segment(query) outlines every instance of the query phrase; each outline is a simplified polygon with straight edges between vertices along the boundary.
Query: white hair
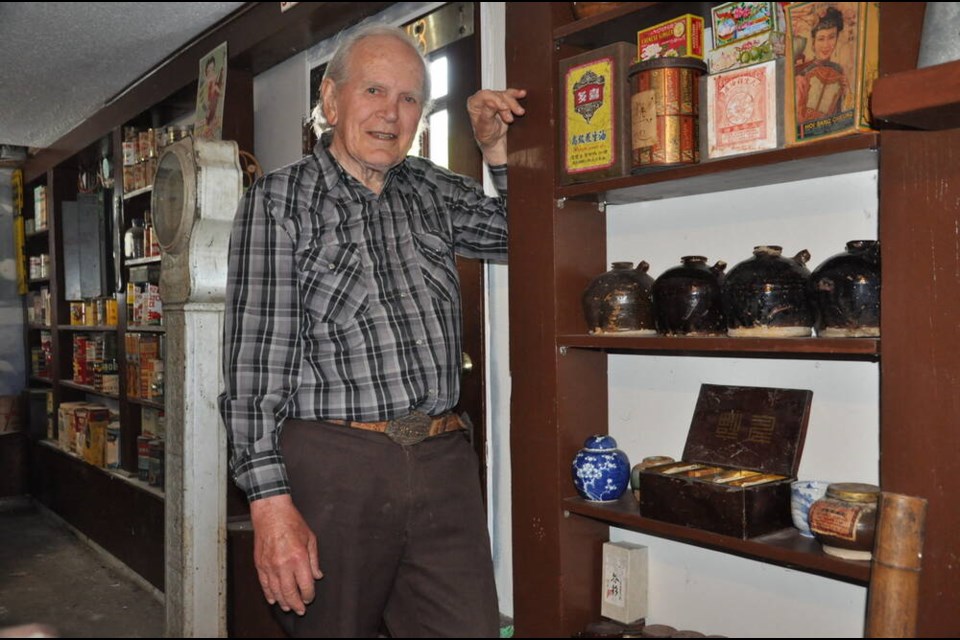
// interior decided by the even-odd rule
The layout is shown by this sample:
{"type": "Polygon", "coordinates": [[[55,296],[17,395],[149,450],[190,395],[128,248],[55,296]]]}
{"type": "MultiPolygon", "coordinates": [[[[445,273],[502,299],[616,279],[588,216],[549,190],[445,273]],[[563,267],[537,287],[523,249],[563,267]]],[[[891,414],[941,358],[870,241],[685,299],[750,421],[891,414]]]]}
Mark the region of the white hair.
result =
{"type": "MultiPolygon", "coordinates": [[[[426,128],[426,121],[433,104],[430,99],[431,89],[431,81],[427,61],[414,40],[403,29],[379,23],[371,23],[360,27],[349,33],[337,47],[324,72],[323,80],[331,79],[337,86],[347,81],[349,60],[355,46],[361,41],[370,37],[391,37],[409,46],[416,54],[422,65],[423,71],[423,100],[418,135],[426,128]]],[[[323,111],[323,97],[321,92],[311,113],[312,126],[318,138],[326,131],[333,128],[326,120],[323,111]]]]}

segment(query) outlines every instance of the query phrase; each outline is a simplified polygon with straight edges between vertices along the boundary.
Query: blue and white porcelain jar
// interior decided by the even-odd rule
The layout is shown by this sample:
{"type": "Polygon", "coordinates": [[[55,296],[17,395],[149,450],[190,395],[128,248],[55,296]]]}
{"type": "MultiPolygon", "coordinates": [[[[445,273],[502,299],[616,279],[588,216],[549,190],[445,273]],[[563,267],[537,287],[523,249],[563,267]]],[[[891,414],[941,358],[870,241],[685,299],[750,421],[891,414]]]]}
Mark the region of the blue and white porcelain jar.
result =
{"type": "Polygon", "coordinates": [[[617,441],[610,436],[597,434],[589,437],[575,457],[572,464],[572,476],[575,487],[580,496],[587,500],[603,502],[617,500],[625,491],[630,481],[630,465],[627,455],[617,448],[617,441]]]}

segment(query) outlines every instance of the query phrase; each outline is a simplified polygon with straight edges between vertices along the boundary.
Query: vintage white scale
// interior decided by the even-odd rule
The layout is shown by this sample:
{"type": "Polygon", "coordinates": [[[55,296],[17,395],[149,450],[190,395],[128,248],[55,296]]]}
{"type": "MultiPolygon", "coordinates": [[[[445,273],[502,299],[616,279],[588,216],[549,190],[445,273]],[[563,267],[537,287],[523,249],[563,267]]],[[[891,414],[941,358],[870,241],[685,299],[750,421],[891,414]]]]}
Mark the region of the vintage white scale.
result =
{"type": "Polygon", "coordinates": [[[151,201],[155,231],[162,251],[160,289],[166,327],[165,380],[166,433],[165,556],[166,637],[226,637],[226,485],[228,477],[225,433],[216,402],[222,386],[221,349],[228,246],[232,223],[242,190],[242,175],[236,142],[194,140],[188,137],[166,148],[160,158],[151,201]]]}

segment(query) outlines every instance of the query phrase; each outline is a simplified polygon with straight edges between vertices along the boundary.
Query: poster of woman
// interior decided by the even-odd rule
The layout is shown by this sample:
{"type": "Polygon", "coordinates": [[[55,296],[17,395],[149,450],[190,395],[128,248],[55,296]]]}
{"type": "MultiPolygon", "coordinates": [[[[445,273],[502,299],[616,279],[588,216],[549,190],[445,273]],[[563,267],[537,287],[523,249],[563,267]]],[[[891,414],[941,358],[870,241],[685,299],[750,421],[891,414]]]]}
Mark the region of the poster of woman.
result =
{"type": "Polygon", "coordinates": [[[791,96],[792,142],[811,140],[863,130],[869,127],[868,102],[870,90],[877,71],[877,3],[839,2],[790,3],[787,9],[790,38],[788,65],[789,80],[787,89],[791,96]]]}
{"type": "Polygon", "coordinates": [[[200,64],[194,133],[194,138],[201,139],[218,140],[222,138],[223,113],[223,106],[227,69],[227,44],[225,41],[215,49],[201,58],[200,64]]]}

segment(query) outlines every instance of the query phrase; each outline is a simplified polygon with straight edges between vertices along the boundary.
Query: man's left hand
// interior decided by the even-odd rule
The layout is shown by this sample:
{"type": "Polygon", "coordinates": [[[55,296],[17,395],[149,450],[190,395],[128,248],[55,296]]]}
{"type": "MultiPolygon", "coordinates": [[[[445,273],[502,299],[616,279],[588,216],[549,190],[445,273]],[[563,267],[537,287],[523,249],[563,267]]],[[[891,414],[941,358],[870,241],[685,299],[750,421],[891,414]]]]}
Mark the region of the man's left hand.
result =
{"type": "Polygon", "coordinates": [[[518,101],[526,96],[526,90],[510,88],[502,91],[481,90],[471,96],[467,101],[467,108],[476,140],[488,165],[501,165],[507,163],[507,131],[510,124],[514,122],[517,116],[521,116],[526,112],[518,101]]]}

